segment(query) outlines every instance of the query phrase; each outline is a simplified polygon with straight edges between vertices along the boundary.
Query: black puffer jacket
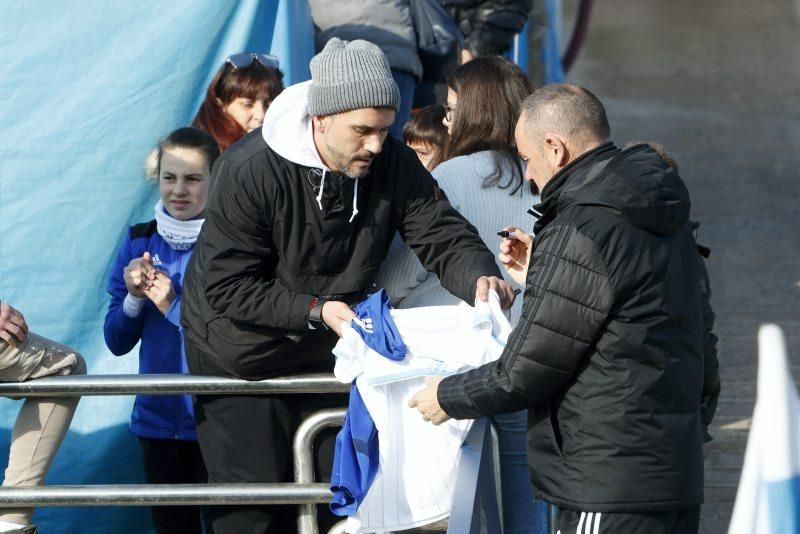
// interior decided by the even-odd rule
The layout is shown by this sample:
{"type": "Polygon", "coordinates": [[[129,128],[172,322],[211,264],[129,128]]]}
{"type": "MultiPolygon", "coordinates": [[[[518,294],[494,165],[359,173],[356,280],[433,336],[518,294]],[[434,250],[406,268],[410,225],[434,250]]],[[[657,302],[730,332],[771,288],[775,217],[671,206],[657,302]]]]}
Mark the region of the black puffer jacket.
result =
{"type": "Polygon", "coordinates": [[[504,54],[511,47],[514,38],[523,28],[528,19],[529,13],[532,7],[532,0],[439,0],[456,21],[465,37],[464,46],[476,57],[481,57],[504,54]]]}
{"type": "Polygon", "coordinates": [[[688,191],[679,176],[646,144],[621,151],[609,143],[585,154],[554,177],[545,188],[520,320],[499,362],[442,381],[438,398],[445,412],[459,419],[529,408],[529,452],[538,496],[565,508],[606,512],[677,509],[698,505],[703,499],[703,468],[700,406],[703,389],[703,324],[697,247],[688,225],[690,206],[688,191]]]}
{"type": "Polygon", "coordinates": [[[711,292],[710,281],[705,261],[701,254],[699,258],[703,323],[704,351],[704,370],[703,391],[701,399],[701,419],[703,424],[704,442],[709,442],[713,439],[708,430],[716,412],[718,400],[721,392],[721,383],[719,375],[719,365],[717,345],[718,339],[714,331],[716,315],[711,305],[711,292]]]}

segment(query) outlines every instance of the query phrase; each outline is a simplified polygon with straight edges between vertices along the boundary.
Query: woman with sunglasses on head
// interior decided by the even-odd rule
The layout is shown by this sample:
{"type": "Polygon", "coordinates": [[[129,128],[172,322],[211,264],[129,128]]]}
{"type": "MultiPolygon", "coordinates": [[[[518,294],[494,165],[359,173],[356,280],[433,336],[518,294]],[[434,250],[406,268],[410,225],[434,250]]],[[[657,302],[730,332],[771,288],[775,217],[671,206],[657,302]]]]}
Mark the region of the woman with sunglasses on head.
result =
{"type": "Polygon", "coordinates": [[[283,89],[282,79],[284,74],[279,70],[279,61],[277,57],[268,54],[248,53],[240,53],[228,57],[211,82],[207,90],[206,96],[191,126],[208,131],[217,141],[222,152],[246,134],[261,126],[267,109],[271,103],[283,89]]]}
{"type": "MultiPolygon", "coordinates": [[[[185,270],[202,223],[211,179],[211,168],[219,153],[217,142],[208,132],[185,126],[171,133],[159,143],[146,164],[148,176],[154,176],[161,196],[154,209],[155,219],[132,226],[126,232],[109,277],[108,290],[111,298],[104,326],[105,341],[112,353],[118,356],[129,353],[139,341],[139,373],[187,373],[180,322],[182,285],[185,270]]],[[[139,438],[146,480],[152,484],[206,483],[207,475],[197,440],[191,395],[169,396],[137,395],[131,417],[130,430],[139,438]]],[[[202,533],[200,508],[195,506],[152,507],[152,516],[157,533],[202,533]]]]}
{"type": "MultiPolygon", "coordinates": [[[[506,59],[497,56],[475,59],[459,67],[447,78],[448,94],[443,123],[447,127],[448,135],[444,150],[444,160],[431,172],[452,205],[476,227],[480,236],[490,250],[498,250],[501,238],[496,233],[508,226],[532,229],[533,221],[526,211],[539,200],[524,182],[522,163],[517,155],[514,133],[522,101],[533,92],[533,86],[521,69],[506,59]]],[[[527,412],[523,411],[491,417],[498,434],[501,469],[501,485],[504,534],[542,534],[546,532],[546,509],[541,503],[535,506],[529,477],[526,448],[527,412]]],[[[397,308],[458,304],[458,299],[444,289],[435,274],[426,272],[408,246],[396,239],[378,277],[377,285],[386,289],[397,308]]],[[[519,321],[523,299],[518,296],[511,310],[510,319],[513,327],[519,321]]],[[[522,289],[509,279],[516,289],[522,289]]]]}

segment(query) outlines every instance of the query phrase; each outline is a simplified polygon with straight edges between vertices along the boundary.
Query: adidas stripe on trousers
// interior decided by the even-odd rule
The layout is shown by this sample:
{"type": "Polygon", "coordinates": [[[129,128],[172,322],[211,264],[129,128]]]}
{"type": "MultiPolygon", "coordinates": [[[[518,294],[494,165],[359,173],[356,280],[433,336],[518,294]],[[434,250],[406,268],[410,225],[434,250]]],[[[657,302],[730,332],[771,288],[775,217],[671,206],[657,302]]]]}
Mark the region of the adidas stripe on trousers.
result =
{"type": "Polygon", "coordinates": [[[691,508],[677,510],[654,512],[626,513],[607,513],[584,511],[576,511],[559,509],[556,514],[556,534],[696,534],[699,528],[700,506],[691,508]]]}

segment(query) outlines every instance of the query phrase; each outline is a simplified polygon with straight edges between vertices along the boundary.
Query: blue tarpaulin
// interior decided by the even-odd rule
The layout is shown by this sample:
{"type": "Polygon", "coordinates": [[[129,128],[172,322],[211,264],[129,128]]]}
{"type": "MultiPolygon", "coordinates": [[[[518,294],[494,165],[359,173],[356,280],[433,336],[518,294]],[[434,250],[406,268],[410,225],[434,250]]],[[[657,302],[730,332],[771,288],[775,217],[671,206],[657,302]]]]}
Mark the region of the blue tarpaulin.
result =
{"type": "MultiPolygon", "coordinates": [[[[154,183],[143,180],[143,159],[158,139],[176,128],[190,123],[214,74],[229,54],[245,51],[269,52],[280,57],[286,85],[309,79],[308,63],[313,53],[313,29],[305,0],[236,1],[198,0],[115,2],[111,0],[66,2],[19,0],[4,3],[0,36],[0,242],[0,298],[22,311],[33,331],[75,347],[86,357],[90,373],[136,373],[138,348],[122,359],[112,356],[103,342],[102,324],[107,304],[105,288],[109,267],[128,225],[150,219],[157,195],[154,183]]],[[[48,484],[143,483],[138,445],[127,429],[133,397],[87,397],[82,400],[68,436],[50,473],[48,484]]],[[[150,527],[148,508],[51,508],[39,510],[35,518],[43,534],[66,532],[100,533],[147,532],[150,527]]],[[[8,440],[21,401],[1,400],[0,405],[0,468],[7,462],[8,440]]]]}

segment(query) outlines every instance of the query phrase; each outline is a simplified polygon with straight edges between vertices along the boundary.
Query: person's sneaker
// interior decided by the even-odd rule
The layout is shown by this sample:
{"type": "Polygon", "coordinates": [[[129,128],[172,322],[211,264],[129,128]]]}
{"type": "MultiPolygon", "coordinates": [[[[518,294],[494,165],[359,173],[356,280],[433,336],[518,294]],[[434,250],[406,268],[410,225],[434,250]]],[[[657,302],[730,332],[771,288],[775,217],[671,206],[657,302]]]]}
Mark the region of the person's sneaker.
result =
{"type": "Polygon", "coordinates": [[[25,525],[4,521],[0,521],[0,534],[37,534],[37,527],[34,525],[25,525]]]}

